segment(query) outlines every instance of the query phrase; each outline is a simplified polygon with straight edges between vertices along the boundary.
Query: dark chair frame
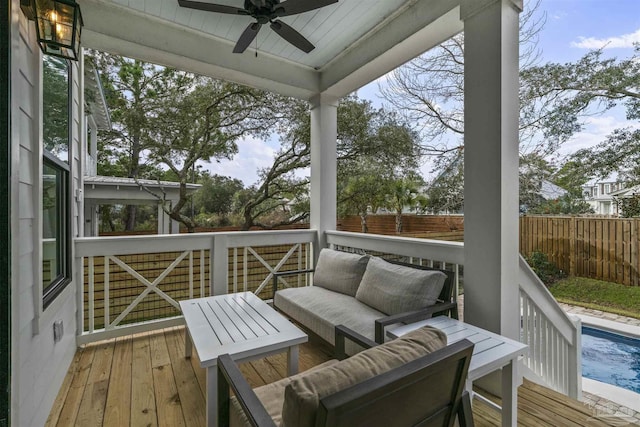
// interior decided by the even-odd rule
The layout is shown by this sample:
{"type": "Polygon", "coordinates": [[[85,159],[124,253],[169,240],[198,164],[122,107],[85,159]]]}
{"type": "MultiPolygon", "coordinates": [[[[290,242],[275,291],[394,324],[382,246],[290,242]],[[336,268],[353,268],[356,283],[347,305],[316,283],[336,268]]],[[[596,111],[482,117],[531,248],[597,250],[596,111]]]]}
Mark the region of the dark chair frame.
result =
{"type": "MultiPolygon", "coordinates": [[[[418,321],[425,320],[438,315],[448,315],[454,319],[458,319],[457,295],[453,295],[455,287],[456,274],[451,271],[398,261],[386,260],[390,263],[407,267],[424,270],[441,271],[447,276],[442,289],[436,303],[433,305],[419,310],[401,313],[380,318],[375,321],[375,341],[382,344],[384,341],[385,328],[390,325],[401,323],[413,323],[418,321]]],[[[314,273],[315,269],[306,269],[293,271],[277,272],[273,274],[273,299],[275,308],[275,296],[278,286],[278,281],[280,277],[300,274],[314,273]]]]}
{"type": "MultiPolygon", "coordinates": [[[[373,409],[389,400],[397,403],[406,401],[407,395],[415,396],[415,386],[420,383],[440,394],[444,392],[431,384],[431,376],[447,372],[452,376],[453,384],[450,397],[445,405],[430,410],[416,425],[424,427],[435,426],[453,426],[457,414],[459,426],[474,427],[469,395],[464,388],[474,344],[466,340],[462,340],[424,356],[404,365],[321,399],[315,427],[345,427],[354,425],[354,419],[358,419],[358,425],[376,427],[381,427],[386,424],[377,418],[373,409]]],[[[250,424],[255,427],[276,427],[274,422],[256,395],[242,375],[236,363],[227,355],[223,355],[218,358],[218,419],[220,427],[229,426],[230,408],[230,389],[233,391],[250,424]]],[[[336,326],[336,340],[344,355],[345,339],[353,340],[366,347],[378,344],[343,326],[336,326]]]]}

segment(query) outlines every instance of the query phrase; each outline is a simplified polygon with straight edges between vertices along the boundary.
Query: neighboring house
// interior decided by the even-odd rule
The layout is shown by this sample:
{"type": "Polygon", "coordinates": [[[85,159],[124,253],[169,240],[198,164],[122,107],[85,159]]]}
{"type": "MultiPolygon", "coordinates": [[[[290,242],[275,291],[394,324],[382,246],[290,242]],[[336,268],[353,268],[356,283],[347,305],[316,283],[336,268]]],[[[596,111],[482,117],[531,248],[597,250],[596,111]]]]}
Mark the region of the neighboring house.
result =
{"type": "Polygon", "coordinates": [[[620,180],[619,175],[615,173],[603,179],[593,179],[587,182],[583,187],[583,193],[585,201],[591,206],[596,214],[617,216],[619,213],[618,208],[613,199],[614,194],[625,188],[625,184],[620,180]]]}

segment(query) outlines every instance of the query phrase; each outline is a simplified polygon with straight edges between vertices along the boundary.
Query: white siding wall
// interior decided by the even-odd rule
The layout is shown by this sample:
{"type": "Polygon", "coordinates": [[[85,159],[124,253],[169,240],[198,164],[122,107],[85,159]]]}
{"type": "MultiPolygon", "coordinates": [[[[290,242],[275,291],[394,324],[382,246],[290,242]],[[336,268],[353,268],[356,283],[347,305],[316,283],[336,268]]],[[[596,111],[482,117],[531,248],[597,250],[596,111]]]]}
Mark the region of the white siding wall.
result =
{"type": "MultiPolygon", "coordinates": [[[[41,101],[40,51],[35,40],[34,23],[25,19],[19,8],[19,0],[11,0],[12,19],[11,30],[12,92],[12,158],[11,162],[12,176],[11,204],[12,210],[11,226],[15,233],[12,242],[12,426],[43,426],[76,350],[76,308],[75,283],[71,283],[45,311],[41,313],[41,268],[40,237],[42,148],[41,143],[40,107],[41,101]],[[53,323],[57,320],[64,320],[64,336],[60,342],[53,343],[53,323]]],[[[74,190],[77,186],[79,124],[78,120],[79,106],[77,79],[78,71],[73,65],[74,93],[73,97],[74,119],[72,123],[74,138],[72,149],[74,153],[71,173],[74,190]]],[[[73,219],[74,235],[77,222],[73,219]]],[[[72,212],[77,215],[77,207],[72,212]]]]}

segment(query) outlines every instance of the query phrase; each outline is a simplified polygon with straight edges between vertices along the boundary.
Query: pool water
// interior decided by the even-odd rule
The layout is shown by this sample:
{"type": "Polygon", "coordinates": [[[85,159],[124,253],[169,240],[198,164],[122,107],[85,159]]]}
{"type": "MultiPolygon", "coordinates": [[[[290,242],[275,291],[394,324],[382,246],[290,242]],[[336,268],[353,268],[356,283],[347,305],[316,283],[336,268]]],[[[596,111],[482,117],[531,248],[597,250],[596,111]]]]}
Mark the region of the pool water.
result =
{"type": "Polygon", "coordinates": [[[582,376],[640,393],[640,339],[631,338],[617,334],[586,326],[582,326],[582,376]]]}

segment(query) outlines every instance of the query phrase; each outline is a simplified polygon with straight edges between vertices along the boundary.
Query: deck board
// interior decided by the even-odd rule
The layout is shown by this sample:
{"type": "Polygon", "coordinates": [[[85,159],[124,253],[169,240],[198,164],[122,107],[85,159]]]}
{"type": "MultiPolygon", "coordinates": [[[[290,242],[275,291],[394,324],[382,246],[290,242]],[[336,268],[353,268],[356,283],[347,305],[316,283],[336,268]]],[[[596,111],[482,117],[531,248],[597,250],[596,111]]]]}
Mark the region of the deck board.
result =
{"type": "MultiPolygon", "coordinates": [[[[184,327],[177,327],[107,341],[86,346],[78,350],[51,412],[46,427],[65,426],[150,426],[205,427],[205,372],[199,365],[196,351],[190,361],[184,358],[184,327]]],[[[619,426],[615,419],[597,418],[590,407],[539,385],[526,381],[519,389],[518,425],[526,427],[551,426],[619,426]]],[[[250,384],[255,387],[277,380],[286,374],[286,353],[242,364],[240,368],[250,384]]],[[[331,348],[312,340],[300,346],[299,362],[301,372],[331,359],[331,348]]],[[[480,402],[474,401],[473,410],[476,427],[500,426],[499,414],[480,402]]]]}

